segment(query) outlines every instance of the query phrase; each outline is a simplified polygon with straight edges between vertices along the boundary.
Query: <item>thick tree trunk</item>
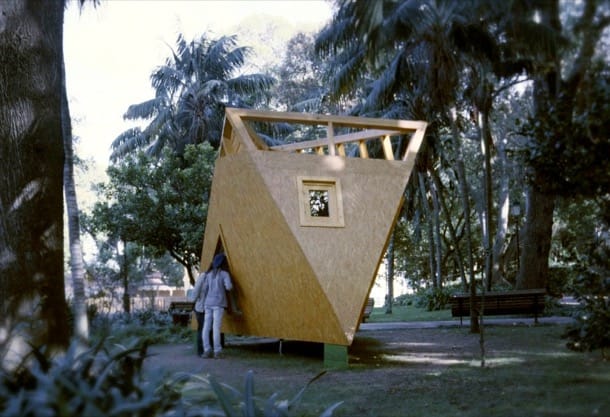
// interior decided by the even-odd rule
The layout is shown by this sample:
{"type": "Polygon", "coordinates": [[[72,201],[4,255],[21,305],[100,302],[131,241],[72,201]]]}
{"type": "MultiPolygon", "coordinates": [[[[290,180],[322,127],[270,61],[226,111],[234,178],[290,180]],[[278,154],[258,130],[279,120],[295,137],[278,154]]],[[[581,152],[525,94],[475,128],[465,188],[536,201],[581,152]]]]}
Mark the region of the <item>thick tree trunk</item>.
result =
{"type": "Polygon", "coordinates": [[[51,349],[65,347],[69,341],[67,310],[64,291],[63,260],[63,146],[61,118],[63,45],[63,22],[64,2],[59,0],[44,2],[29,0],[3,0],[0,4],[0,297],[2,328],[8,330],[2,337],[16,357],[4,358],[3,362],[17,360],[30,351],[29,342],[35,346],[48,345],[51,349]],[[19,325],[19,334],[9,333],[19,325]]]}
{"type": "Polygon", "coordinates": [[[479,116],[479,130],[481,145],[484,161],[483,171],[484,175],[484,192],[483,229],[483,242],[485,257],[485,284],[487,291],[491,290],[492,280],[493,257],[492,246],[492,211],[493,213],[492,168],[491,160],[492,138],[489,123],[489,116],[488,109],[483,109],[479,116]]]}
{"type": "Polygon", "coordinates": [[[554,196],[545,193],[533,186],[528,186],[526,192],[525,223],[526,227],[519,240],[522,246],[520,250],[520,269],[517,282],[517,288],[523,289],[546,288],[548,272],[548,257],[550,249],[555,201],[554,196]]]}
{"type": "MultiPolygon", "coordinates": [[[[536,74],[534,85],[534,115],[543,119],[549,111],[561,111],[562,118],[569,121],[573,116],[575,98],[595,54],[597,44],[602,34],[610,22],[605,11],[603,2],[591,0],[584,3],[583,12],[575,26],[579,28],[578,44],[576,46],[577,53],[572,55],[565,54],[561,56],[562,49],[557,49],[543,67],[546,71],[536,74]],[[570,68],[565,72],[563,68],[570,68]],[[564,72],[566,76],[562,79],[564,72]]],[[[555,197],[548,183],[554,179],[545,177],[533,167],[529,167],[531,181],[526,191],[526,201],[525,226],[520,239],[523,245],[520,258],[520,269],[517,282],[519,288],[546,288],[548,279],[548,258],[551,242],[555,197]]],[[[553,29],[559,37],[563,32],[560,15],[560,0],[541,2],[539,16],[541,23],[553,29]]],[[[549,139],[545,137],[537,137],[531,139],[541,143],[549,139]]],[[[549,137],[561,137],[560,133],[549,137]]]]}
{"type": "Polygon", "coordinates": [[[506,167],[507,160],[505,151],[503,141],[499,140],[496,145],[497,153],[496,164],[495,162],[497,176],[499,177],[498,182],[497,211],[496,230],[493,247],[492,283],[506,282],[503,250],[506,240],[510,210],[509,185],[509,179],[506,167]]]}

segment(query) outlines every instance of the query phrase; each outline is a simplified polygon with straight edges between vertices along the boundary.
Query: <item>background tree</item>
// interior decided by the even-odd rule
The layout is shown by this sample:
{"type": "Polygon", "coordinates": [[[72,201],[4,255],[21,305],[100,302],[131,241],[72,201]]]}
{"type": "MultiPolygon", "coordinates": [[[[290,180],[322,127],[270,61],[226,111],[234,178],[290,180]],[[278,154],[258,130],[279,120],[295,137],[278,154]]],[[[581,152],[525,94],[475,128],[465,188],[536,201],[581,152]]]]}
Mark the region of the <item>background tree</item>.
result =
{"type": "Polygon", "coordinates": [[[68,220],[69,244],[69,262],[71,275],[72,295],[73,334],[83,343],[88,340],[89,332],[89,326],[87,314],[87,302],[85,292],[85,271],[81,238],[80,222],[74,172],[74,167],[76,163],[73,144],[72,128],[65,86],[62,97],[63,112],[62,125],[64,145],[64,170],[63,174],[66,209],[68,220]]]}
{"type": "Polygon", "coordinates": [[[272,77],[261,74],[239,74],[250,48],[237,45],[236,36],[225,36],[218,39],[209,39],[205,34],[197,40],[188,42],[179,34],[176,47],[164,65],[156,69],[151,76],[152,85],[155,90],[155,97],[142,103],[131,105],[123,117],[130,120],[144,120],[149,123],[143,128],[137,127],[125,131],[112,142],[111,160],[116,161],[137,150],[146,150],[150,155],[159,156],[166,145],[181,155],[188,144],[197,144],[207,142],[218,148],[224,117],[224,107],[254,107],[268,100],[267,92],[273,82],[272,77]]]}
{"type": "MultiPolygon", "coordinates": [[[[384,1],[376,2],[372,11],[366,2],[346,2],[340,2],[340,7],[332,22],[318,38],[318,47],[320,51],[333,54],[338,71],[334,71],[333,93],[338,96],[349,90],[351,85],[368,73],[374,77],[365,99],[354,111],[359,114],[388,115],[409,119],[440,120],[440,126],[432,124],[429,130],[443,128],[448,139],[463,207],[467,265],[471,284],[475,283],[475,276],[471,219],[471,191],[464,161],[460,114],[460,83],[463,70],[479,51],[473,52],[475,43],[465,43],[463,37],[487,39],[488,35],[472,24],[471,7],[465,3],[447,2],[404,2],[384,1]],[[422,99],[409,101],[424,104],[418,111],[397,101],[397,97],[411,97],[415,91],[422,99]]],[[[476,332],[477,322],[473,308],[471,320],[471,329],[476,332]]],[[[440,275],[436,281],[442,282],[440,275]]]]}
{"type": "MultiPolygon", "coordinates": [[[[590,139],[580,143],[574,148],[569,144],[575,144],[572,139],[574,134],[580,135],[580,130],[573,123],[578,120],[578,105],[586,96],[587,76],[590,72],[602,34],[610,23],[610,8],[607,2],[592,0],[582,2],[582,10],[574,5],[563,12],[575,14],[572,18],[564,17],[558,0],[527,4],[522,10],[516,2],[517,9],[512,13],[522,13],[529,18],[529,24],[541,26],[549,35],[540,38],[547,42],[545,52],[534,54],[532,76],[534,80],[534,99],[532,115],[536,126],[540,121],[545,128],[535,130],[528,147],[533,150],[526,161],[528,180],[526,191],[525,223],[518,281],[518,286],[526,288],[545,287],[548,279],[548,257],[551,245],[552,228],[557,192],[555,188],[564,166],[582,168],[579,164],[564,164],[565,156],[573,151],[587,153],[586,147],[591,143],[590,139]],[[552,175],[537,162],[542,162],[546,166],[554,166],[552,175]],[[545,123],[550,118],[561,123],[545,123]]],[[[527,46],[532,44],[531,39],[522,38],[524,32],[513,27],[506,31],[520,48],[532,54],[537,51],[528,50],[527,46]]],[[[597,120],[596,114],[585,115],[588,124],[597,120]]],[[[602,56],[607,60],[607,54],[602,56]]]]}
{"type": "Polygon", "coordinates": [[[169,149],[165,149],[160,160],[140,152],[135,156],[128,156],[118,164],[108,168],[109,182],[99,185],[99,200],[94,206],[91,216],[95,231],[107,234],[109,238],[127,243],[133,243],[152,249],[156,249],[158,256],[166,252],[186,268],[192,285],[199,267],[214,163],[217,152],[207,143],[198,145],[188,145],[182,158],[177,156],[169,149]]]}
{"type": "Polygon", "coordinates": [[[323,113],[327,111],[338,112],[338,109],[330,107],[331,103],[325,99],[328,93],[328,88],[323,82],[328,63],[322,60],[315,52],[314,44],[315,38],[313,33],[300,32],[290,39],[286,46],[282,62],[273,70],[278,81],[273,88],[272,100],[271,105],[281,111],[289,111],[323,113]]]}

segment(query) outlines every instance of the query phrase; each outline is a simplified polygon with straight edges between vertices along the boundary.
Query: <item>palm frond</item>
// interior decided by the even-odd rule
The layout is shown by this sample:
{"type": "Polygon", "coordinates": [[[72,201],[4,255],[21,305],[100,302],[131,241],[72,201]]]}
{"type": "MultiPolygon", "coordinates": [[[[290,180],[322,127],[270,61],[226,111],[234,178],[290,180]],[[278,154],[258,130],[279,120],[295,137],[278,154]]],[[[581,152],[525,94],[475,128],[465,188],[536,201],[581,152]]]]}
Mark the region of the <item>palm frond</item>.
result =
{"type": "Polygon", "coordinates": [[[141,103],[130,105],[125,113],[124,112],[123,118],[127,120],[147,119],[151,118],[156,114],[159,107],[162,102],[158,96],[154,98],[141,103]]]}
{"type": "Polygon", "coordinates": [[[343,54],[338,58],[342,61],[338,71],[331,77],[329,89],[331,96],[336,97],[347,93],[355,85],[357,85],[356,81],[366,69],[364,64],[365,52],[363,48],[343,54]]]}
{"type": "Polygon", "coordinates": [[[263,74],[246,74],[227,80],[227,85],[229,89],[238,94],[250,95],[266,91],[274,85],[275,79],[271,76],[263,74]]]}
{"type": "Polygon", "coordinates": [[[144,132],[138,128],[134,128],[124,132],[112,142],[111,146],[112,152],[109,159],[113,162],[120,160],[134,153],[136,150],[144,148],[149,144],[151,138],[144,132]]]}
{"type": "Polygon", "coordinates": [[[403,61],[403,56],[399,53],[394,58],[388,67],[383,71],[381,75],[376,78],[373,83],[372,88],[365,101],[364,111],[368,111],[381,108],[388,104],[397,89],[396,85],[401,80],[399,72],[400,63],[403,61]]]}
{"type": "Polygon", "coordinates": [[[319,96],[317,97],[309,98],[296,103],[292,105],[290,111],[300,112],[313,113],[318,112],[321,106],[323,97],[319,96]]]}
{"type": "Polygon", "coordinates": [[[162,95],[167,95],[169,96],[180,89],[184,84],[185,80],[184,79],[185,74],[178,68],[173,67],[170,65],[164,65],[156,68],[150,77],[152,86],[155,90],[157,96],[162,95]]]}

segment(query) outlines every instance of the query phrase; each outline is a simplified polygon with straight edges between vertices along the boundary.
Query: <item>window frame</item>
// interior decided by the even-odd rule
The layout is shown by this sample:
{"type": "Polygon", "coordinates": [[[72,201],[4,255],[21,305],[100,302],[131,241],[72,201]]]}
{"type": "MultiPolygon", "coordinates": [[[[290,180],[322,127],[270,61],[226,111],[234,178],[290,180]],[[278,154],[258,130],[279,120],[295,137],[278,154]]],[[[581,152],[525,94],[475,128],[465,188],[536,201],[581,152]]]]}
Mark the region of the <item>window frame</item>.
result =
{"type": "Polygon", "coordinates": [[[345,227],[342,197],[341,183],[339,178],[325,177],[298,176],[297,181],[299,204],[299,215],[300,225],[304,227],[345,227]],[[311,216],[310,191],[320,191],[328,193],[329,216],[311,216]]]}

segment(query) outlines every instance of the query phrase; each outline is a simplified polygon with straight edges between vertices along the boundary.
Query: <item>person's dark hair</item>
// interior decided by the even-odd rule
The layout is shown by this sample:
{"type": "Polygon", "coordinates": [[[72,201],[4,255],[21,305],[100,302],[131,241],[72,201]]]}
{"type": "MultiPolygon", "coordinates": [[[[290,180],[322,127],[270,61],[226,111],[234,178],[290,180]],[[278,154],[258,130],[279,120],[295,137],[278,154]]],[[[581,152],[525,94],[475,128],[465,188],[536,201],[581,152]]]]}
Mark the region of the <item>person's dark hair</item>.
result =
{"type": "Polygon", "coordinates": [[[211,266],[211,269],[217,269],[222,267],[226,259],[224,253],[219,253],[214,256],[211,266]]]}

